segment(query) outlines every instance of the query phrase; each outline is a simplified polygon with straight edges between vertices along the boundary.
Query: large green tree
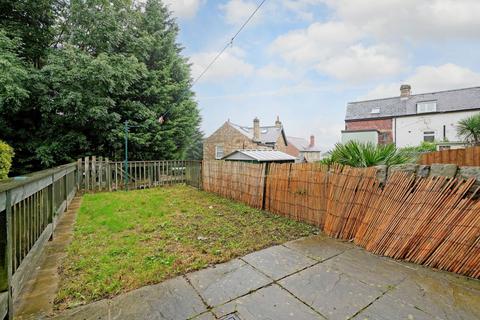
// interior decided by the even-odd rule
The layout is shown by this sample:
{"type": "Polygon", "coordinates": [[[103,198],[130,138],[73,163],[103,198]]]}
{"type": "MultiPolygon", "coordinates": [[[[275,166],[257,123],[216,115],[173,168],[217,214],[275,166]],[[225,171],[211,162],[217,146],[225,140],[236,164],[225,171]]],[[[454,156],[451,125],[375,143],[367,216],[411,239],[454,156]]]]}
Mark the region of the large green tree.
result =
{"type": "MultiPolygon", "coordinates": [[[[5,51],[18,66],[17,87],[18,97],[15,112],[5,112],[13,107],[6,104],[0,105],[0,122],[5,125],[0,131],[0,136],[15,148],[16,154],[14,169],[18,173],[56,165],[87,155],[100,155],[121,160],[123,147],[123,124],[127,119],[132,126],[129,149],[131,159],[180,159],[198,153],[193,151],[201,137],[199,129],[200,117],[190,86],[191,82],[189,63],[182,55],[182,48],[176,41],[178,34],[178,26],[164,5],[158,0],[151,0],[135,4],[132,0],[71,0],[65,3],[43,0],[51,4],[43,9],[50,12],[37,15],[49,17],[53,11],[58,17],[49,29],[42,43],[48,43],[46,54],[39,54],[37,60],[31,60],[20,51],[5,51]],[[158,119],[163,116],[161,124],[158,119]]],[[[15,36],[9,41],[22,41],[21,36],[15,36]]]]}

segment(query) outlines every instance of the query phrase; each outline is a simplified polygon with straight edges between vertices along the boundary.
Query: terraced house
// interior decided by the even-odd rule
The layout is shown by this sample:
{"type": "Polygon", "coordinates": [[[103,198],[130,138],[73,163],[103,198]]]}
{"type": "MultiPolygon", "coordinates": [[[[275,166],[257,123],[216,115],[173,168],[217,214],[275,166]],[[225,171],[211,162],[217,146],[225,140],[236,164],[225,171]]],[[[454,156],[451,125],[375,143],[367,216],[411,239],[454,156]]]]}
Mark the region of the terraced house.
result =
{"type": "Polygon", "coordinates": [[[411,85],[402,85],[400,89],[400,95],[395,97],[348,103],[345,120],[345,128],[342,132],[342,142],[354,140],[379,144],[395,143],[397,147],[415,146],[419,145],[424,141],[437,143],[439,149],[445,149],[462,147],[465,145],[458,136],[456,128],[458,121],[474,114],[480,112],[480,87],[476,87],[419,94],[411,94],[411,85]]]}
{"type": "Polygon", "coordinates": [[[260,119],[254,118],[252,127],[237,125],[228,120],[218,129],[204,141],[203,152],[203,159],[208,160],[221,159],[225,156],[237,150],[253,149],[256,150],[275,150],[287,152],[287,140],[283,126],[278,116],[273,126],[260,126],[260,119]]]}

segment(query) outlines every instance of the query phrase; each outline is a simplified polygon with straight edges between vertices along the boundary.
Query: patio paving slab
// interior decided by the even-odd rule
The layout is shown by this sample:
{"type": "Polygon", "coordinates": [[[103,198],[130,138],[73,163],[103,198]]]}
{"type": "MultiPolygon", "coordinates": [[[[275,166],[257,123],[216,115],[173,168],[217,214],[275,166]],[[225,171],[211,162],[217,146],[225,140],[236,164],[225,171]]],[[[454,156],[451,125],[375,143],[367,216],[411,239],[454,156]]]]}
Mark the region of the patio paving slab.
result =
{"type": "Polygon", "coordinates": [[[359,248],[355,248],[324,262],[324,265],[340,271],[368,285],[377,287],[384,291],[387,291],[405,279],[410,275],[414,273],[419,266],[410,267],[390,259],[378,256],[359,248]]]}
{"type": "Polygon", "coordinates": [[[285,243],[284,246],[302,253],[307,256],[313,259],[320,261],[325,261],[325,260],[340,254],[346,251],[355,248],[353,244],[336,240],[329,238],[324,235],[318,235],[310,237],[296,240],[285,243]]]}
{"type": "Polygon", "coordinates": [[[299,271],[318,262],[310,258],[295,250],[279,245],[281,246],[275,246],[259,251],[246,255],[242,259],[271,278],[277,280],[295,272],[299,271]]]}
{"type": "Polygon", "coordinates": [[[409,304],[402,301],[398,301],[387,295],[384,295],[353,318],[355,320],[434,320],[434,317],[420,310],[409,304]]]}
{"type": "Polygon", "coordinates": [[[238,318],[242,320],[273,320],[300,320],[323,319],[323,317],[304,304],[289,293],[275,284],[270,285],[270,286],[263,288],[248,295],[237,299],[212,310],[215,315],[219,318],[235,312],[238,318]]]}
{"type": "Polygon", "coordinates": [[[312,307],[328,319],[339,319],[344,320],[353,316],[378,298],[383,292],[377,288],[369,286],[342,272],[320,264],[288,277],[280,281],[279,284],[301,300],[312,307]]]}
{"type": "Polygon", "coordinates": [[[106,319],[110,320],[121,319],[144,319],[181,320],[188,319],[207,311],[206,307],[191,285],[182,277],[177,277],[166,281],[160,284],[141,288],[119,296],[111,300],[105,300],[78,308],[64,314],[56,319],[106,319]]]}
{"type": "Polygon", "coordinates": [[[407,303],[439,319],[451,320],[480,319],[480,290],[477,290],[478,281],[474,280],[470,281],[463,277],[454,277],[444,272],[437,272],[430,270],[424,270],[412,275],[393,290],[387,294],[399,303],[407,303]]]}
{"type": "Polygon", "coordinates": [[[209,306],[215,306],[229,301],[255,290],[272,282],[272,281],[249,265],[243,261],[235,259],[229,262],[217,265],[213,267],[198,271],[187,275],[187,277],[193,286],[203,298],[209,306]]]}

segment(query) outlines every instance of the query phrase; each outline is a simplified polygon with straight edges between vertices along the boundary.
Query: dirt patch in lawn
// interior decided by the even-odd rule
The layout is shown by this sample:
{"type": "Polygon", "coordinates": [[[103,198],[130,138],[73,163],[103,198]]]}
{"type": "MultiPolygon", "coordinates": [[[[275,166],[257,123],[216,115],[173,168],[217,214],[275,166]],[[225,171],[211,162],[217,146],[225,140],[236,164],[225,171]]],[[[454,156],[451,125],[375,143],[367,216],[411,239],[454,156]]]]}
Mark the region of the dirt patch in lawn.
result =
{"type": "Polygon", "coordinates": [[[91,194],[85,195],[77,218],[73,241],[69,247],[67,257],[63,260],[61,270],[61,284],[56,300],[56,309],[62,309],[117,295],[143,286],[160,282],[168,278],[228,260],[262,248],[316,233],[317,229],[309,225],[264,212],[230,200],[183,185],[137,191],[91,194]]]}

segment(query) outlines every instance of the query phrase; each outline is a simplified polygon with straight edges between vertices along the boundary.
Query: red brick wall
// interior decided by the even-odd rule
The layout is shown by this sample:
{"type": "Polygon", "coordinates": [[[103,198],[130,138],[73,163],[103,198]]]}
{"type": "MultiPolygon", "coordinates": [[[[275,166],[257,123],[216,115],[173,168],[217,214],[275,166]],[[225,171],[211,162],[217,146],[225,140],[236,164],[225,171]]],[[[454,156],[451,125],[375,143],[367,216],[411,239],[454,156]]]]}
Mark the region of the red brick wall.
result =
{"type": "Polygon", "coordinates": [[[380,132],[378,144],[382,144],[393,143],[392,123],[392,119],[371,119],[373,120],[368,120],[346,121],[345,126],[346,130],[370,130],[375,129],[380,132]]]}

